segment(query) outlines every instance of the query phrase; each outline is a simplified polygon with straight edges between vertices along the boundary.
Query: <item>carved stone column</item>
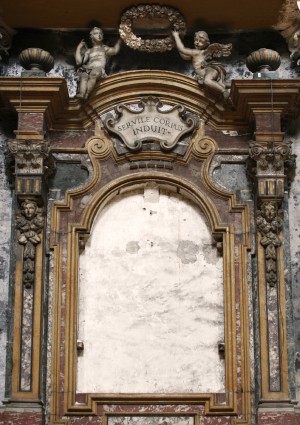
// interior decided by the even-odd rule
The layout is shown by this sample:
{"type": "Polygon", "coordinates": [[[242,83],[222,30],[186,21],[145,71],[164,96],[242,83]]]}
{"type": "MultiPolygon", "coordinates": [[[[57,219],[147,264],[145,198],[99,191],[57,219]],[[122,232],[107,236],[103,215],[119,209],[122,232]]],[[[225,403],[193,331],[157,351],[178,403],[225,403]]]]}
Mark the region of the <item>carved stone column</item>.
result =
{"type": "Polygon", "coordinates": [[[16,254],[14,312],[14,321],[11,402],[28,402],[41,403],[41,352],[43,328],[43,271],[44,267],[45,211],[46,177],[53,170],[54,162],[49,151],[48,145],[44,140],[43,131],[31,130],[16,130],[17,139],[8,142],[8,146],[11,171],[13,171],[16,197],[19,208],[16,213],[15,225],[16,229],[16,254]]]}
{"type": "Polygon", "coordinates": [[[261,403],[280,402],[290,402],[288,391],[288,371],[286,329],[286,302],[284,270],[283,233],[283,212],[281,208],[288,176],[288,171],[293,167],[294,158],[291,152],[291,142],[283,141],[283,135],[280,131],[280,115],[273,112],[256,114],[256,126],[255,141],[251,142],[249,154],[252,159],[252,174],[256,184],[256,225],[257,247],[259,310],[260,353],[261,365],[261,403]]]}

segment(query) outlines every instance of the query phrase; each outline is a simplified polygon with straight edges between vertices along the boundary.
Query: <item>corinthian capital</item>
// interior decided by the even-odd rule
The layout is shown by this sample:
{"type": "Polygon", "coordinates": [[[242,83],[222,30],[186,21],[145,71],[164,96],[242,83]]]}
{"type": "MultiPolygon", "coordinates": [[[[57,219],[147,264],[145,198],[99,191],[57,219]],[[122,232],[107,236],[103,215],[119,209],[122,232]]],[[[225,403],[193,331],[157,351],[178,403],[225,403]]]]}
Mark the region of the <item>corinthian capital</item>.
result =
{"type": "Polygon", "coordinates": [[[15,166],[15,173],[19,175],[43,175],[48,176],[54,169],[54,162],[52,157],[49,151],[48,143],[43,141],[31,140],[14,140],[8,142],[8,147],[10,155],[14,158],[15,166]]]}
{"type": "Polygon", "coordinates": [[[285,161],[294,162],[295,157],[292,153],[292,144],[289,140],[285,142],[251,142],[250,145],[249,156],[257,162],[257,172],[264,171],[273,174],[280,172],[284,173],[285,161]]]}

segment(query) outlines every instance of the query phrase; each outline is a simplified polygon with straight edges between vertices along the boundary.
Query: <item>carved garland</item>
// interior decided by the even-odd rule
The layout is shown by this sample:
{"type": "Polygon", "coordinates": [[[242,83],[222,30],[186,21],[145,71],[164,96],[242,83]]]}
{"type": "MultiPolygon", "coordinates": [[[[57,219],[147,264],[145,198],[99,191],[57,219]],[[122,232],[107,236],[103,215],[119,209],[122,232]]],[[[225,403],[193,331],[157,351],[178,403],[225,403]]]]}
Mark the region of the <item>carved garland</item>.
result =
{"type": "Polygon", "coordinates": [[[125,44],[133,49],[146,52],[163,52],[174,49],[174,40],[171,34],[172,30],[178,31],[181,36],[184,36],[186,32],[186,25],[183,17],[179,11],[171,7],[156,5],[138,5],[140,6],[133,7],[127,10],[122,16],[119,31],[121,37],[125,44]],[[167,20],[170,24],[170,29],[165,30],[171,33],[169,35],[163,38],[143,39],[134,34],[133,30],[134,22],[140,19],[161,20],[162,23],[167,20]]]}

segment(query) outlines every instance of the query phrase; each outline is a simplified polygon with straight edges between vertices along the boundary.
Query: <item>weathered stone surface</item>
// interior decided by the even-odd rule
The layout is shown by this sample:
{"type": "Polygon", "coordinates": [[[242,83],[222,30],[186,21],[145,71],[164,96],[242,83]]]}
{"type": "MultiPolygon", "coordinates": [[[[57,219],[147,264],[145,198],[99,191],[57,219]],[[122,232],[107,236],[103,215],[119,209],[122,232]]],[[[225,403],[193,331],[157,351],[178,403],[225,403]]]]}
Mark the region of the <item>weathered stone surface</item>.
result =
{"type": "Polygon", "coordinates": [[[296,162],[296,175],[291,185],[289,197],[289,223],[291,231],[290,234],[291,269],[292,279],[292,296],[293,304],[294,326],[294,331],[295,357],[294,362],[296,370],[296,380],[297,400],[300,401],[300,371],[298,357],[299,359],[300,347],[300,270],[299,266],[300,260],[300,245],[299,241],[300,237],[300,136],[299,127],[300,121],[298,119],[289,130],[291,134],[293,142],[293,152],[297,155],[296,162]]]}
{"type": "Polygon", "coordinates": [[[199,209],[175,194],[159,193],[157,189],[151,187],[143,193],[135,193],[115,199],[96,219],[91,236],[80,259],[79,306],[79,340],[84,341],[84,350],[78,357],[78,392],[144,393],[187,392],[224,392],[224,362],[218,354],[218,342],[223,340],[223,311],[222,260],[213,245],[207,223],[199,209]]]}
{"type": "Polygon", "coordinates": [[[7,314],[8,304],[10,260],[11,221],[11,216],[12,202],[11,193],[5,173],[4,166],[4,152],[6,140],[5,134],[1,130],[0,135],[0,189],[0,218],[1,216],[0,225],[0,406],[5,396],[5,383],[7,335],[7,314]]]}

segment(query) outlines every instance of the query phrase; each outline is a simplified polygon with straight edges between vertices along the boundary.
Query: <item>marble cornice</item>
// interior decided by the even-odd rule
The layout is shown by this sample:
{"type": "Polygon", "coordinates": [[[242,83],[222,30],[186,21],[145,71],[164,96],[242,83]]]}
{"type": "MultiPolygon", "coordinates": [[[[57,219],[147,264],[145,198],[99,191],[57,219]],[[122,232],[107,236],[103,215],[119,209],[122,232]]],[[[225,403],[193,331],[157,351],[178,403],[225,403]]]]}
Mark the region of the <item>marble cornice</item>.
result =
{"type": "Polygon", "coordinates": [[[79,130],[89,128],[98,116],[111,109],[118,103],[135,102],[144,96],[151,95],[158,96],[162,101],[182,105],[199,115],[206,122],[217,130],[233,130],[238,131],[248,128],[256,113],[279,113],[281,117],[291,117],[296,115],[299,105],[299,92],[300,80],[272,80],[268,79],[238,80],[232,81],[230,98],[224,103],[223,99],[217,94],[207,89],[203,91],[194,79],[185,75],[172,72],[162,71],[142,70],[144,71],[131,71],[112,75],[98,82],[93,93],[86,103],[81,103],[78,99],[69,97],[65,79],[44,77],[34,78],[0,77],[0,96],[2,107],[14,110],[18,112],[44,112],[49,130],[79,130]]]}

